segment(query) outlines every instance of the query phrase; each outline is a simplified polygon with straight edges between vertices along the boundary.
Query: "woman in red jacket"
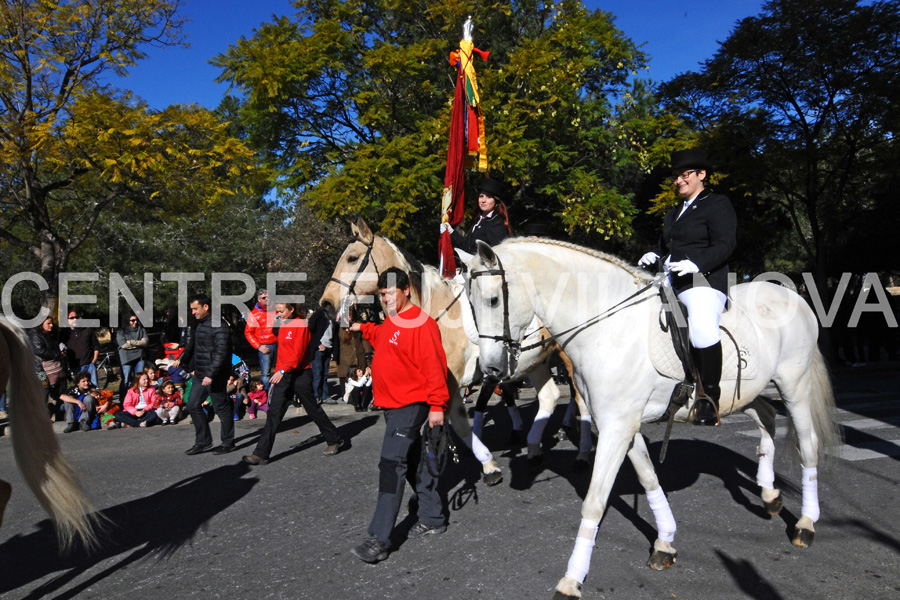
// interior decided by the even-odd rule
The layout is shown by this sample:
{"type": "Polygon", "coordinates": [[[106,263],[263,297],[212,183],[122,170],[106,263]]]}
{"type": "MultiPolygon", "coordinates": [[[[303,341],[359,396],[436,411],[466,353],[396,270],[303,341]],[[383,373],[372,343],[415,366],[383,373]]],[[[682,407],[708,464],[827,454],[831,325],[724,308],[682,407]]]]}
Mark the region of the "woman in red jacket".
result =
{"type": "Polygon", "coordinates": [[[140,373],[136,378],[134,383],[127,393],[123,402],[123,410],[116,413],[115,418],[118,423],[124,424],[134,427],[146,427],[153,423],[158,417],[155,411],[159,406],[156,390],[150,386],[148,376],[144,373],[140,373]]]}
{"type": "Polygon", "coordinates": [[[254,465],[268,464],[277,429],[280,425],[289,406],[296,394],[307,413],[317,425],[328,445],[324,452],[326,456],[338,454],[342,441],[339,433],[319,404],[315,402],[310,364],[310,334],[306,321],[299,316],[300,309],[294,303],[277,303],[276,312],[279,319],[277,361],[275,366],[276,372],[270,377],[269,406],[266,422],[253,454],[242,457],[244,462],[254,465]]]}

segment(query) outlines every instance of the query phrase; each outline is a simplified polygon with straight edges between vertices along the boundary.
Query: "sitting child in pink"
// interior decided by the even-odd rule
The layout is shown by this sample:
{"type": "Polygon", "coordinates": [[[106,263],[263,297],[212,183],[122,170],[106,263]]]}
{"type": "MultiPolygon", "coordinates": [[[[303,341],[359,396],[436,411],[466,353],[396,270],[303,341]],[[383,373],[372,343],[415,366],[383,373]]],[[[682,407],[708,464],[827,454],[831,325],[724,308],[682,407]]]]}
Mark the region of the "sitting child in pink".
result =
{"type": "Polygon", "coordinates": [[[251,383],[253,391],[249,392],[248,395],[250,401],[248,407],[249,419],[255,419],[256,417],[257,409],[267,413],[268,409],[267,398],[267,394],[263,382],[258,379],[254,379],[251,383]]]}
{"type": "Polygon", "coordinates": [[[123,404],[123,410],[116,413],[115,418],[117,422],[134,427],[146,427],[158,418],[155,411],[159,405],[156,390],[150,386],[149,378],[146,373],[140,373],[126,395],[123,404]]]}

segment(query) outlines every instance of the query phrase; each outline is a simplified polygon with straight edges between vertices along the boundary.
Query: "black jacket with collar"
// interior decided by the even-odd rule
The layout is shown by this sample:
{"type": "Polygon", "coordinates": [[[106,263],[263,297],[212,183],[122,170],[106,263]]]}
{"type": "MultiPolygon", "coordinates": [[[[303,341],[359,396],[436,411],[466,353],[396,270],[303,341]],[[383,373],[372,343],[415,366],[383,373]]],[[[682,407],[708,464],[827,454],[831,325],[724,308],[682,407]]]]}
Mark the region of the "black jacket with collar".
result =
{"type": "Polygon", "coordinates": [[[214,380],[218,379],[225,380],[232,371],[232,350],[231,331],[228,323],[221,319],[214,325],[210,314],[198,320],[192,336],[189,340],[179,362],[192,365],[196,377],[200,378],[209,377],[214,380]]]}
{"type": "MultiPolygon", "coordinates": [[[[728,260],[736,246],[736,215],[732,205],[726,196],[703,190],[679,219],[683,204],[673,207],[665,216],[662,234],[655,252],[662,257],[671,254],[670,263],[688,259],[696,264],[709,286],[727,294],[728,280],[728,260]]],[[[698,285],[705,285],[703,278],[693,275],[672,277],[672,284],[677,293],[698,285]]]]}
{"type": "Polygon", "coordinates": [[[504,222],[501,214],[495,210],[490,216],[481,220],[465,238],[456,231],[451,231],[451,240],[454,247],[474,255],[477,251],[477,246],[476,242],[480,240],[486,243],[490,246],[494,246],[500,243],[510,235],[504,222]]]}

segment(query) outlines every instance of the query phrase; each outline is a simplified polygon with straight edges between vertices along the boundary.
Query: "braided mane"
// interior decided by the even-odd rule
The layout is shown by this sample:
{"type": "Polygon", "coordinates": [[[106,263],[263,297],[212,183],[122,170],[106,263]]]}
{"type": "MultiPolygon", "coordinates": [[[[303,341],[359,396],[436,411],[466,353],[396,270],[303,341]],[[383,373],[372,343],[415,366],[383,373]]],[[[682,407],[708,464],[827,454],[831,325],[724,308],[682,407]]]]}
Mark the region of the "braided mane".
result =
{"type": "Polygon", "coordinates": [[[589,248],[584,247],[568,242],[545,238],[535,238],[519,237],[505,240],[502,244],[536,243],[562,247],[582,253],[592,257],[600,259],[626,271],[638,280],[645,281],[652,279],[652,275],[613,255],[589,248]]]}

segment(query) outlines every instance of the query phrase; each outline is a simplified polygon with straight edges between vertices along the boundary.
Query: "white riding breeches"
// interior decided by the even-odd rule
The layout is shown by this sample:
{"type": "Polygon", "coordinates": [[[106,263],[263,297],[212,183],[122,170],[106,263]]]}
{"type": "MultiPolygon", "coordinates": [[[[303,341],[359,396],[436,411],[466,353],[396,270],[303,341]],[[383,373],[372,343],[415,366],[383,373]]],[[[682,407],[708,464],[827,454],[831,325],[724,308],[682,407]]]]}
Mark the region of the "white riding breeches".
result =
{"type": "Polygon", "coordinates": [[[688,313],[689,336],[693,348],[706,348],[714,345],[720,341],[719,321],[726,305],[727,297],[721,291],[708,287],[693,287],[678,294],[678,299],[686,306],[688,313]]]}

